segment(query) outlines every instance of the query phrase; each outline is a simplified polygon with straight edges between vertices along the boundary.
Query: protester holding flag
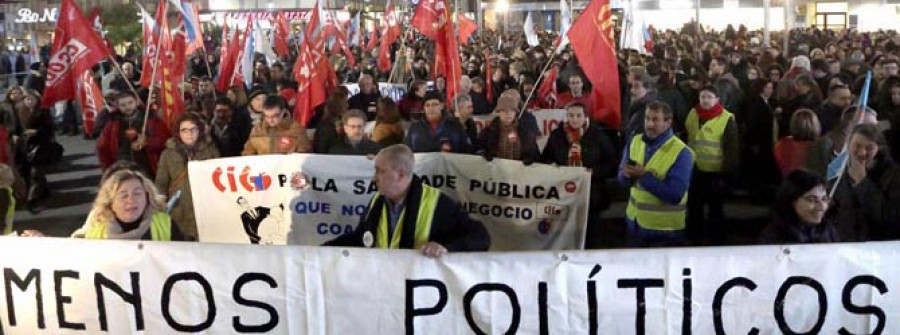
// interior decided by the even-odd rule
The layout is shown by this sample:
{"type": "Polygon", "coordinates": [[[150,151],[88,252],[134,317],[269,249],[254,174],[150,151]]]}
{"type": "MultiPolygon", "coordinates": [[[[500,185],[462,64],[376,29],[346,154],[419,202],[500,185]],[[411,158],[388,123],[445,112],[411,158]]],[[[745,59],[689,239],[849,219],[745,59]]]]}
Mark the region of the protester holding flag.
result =
{"type": "Polygon", "coordinates": [[[885,138],[877,126],[870,124],[862,124],[854,127],[850,135],[848,160],[846,168],[833,194],[834,204],[837,210],[837,224],[838,234],[842,241],[853,242],[876,240],[892,240],[900,237],[900,178],[900,169],[890,156],[890,151],[885,138]]]}
{"type": "Polygon", "coordinates": [[[255,124],[245,145],[242,156],[274,154],[304,153],[312,151],[312,143],[307,137],[305,128],[299,123],[287,116],[285,101],[279,96],[267,96],[263,104],[263,117],[261,121],[255,124]]]}
{"type": "Polygon", "coordinates": [[[220,154],[207,129],[207,123],[200,115],[193,113],[182,113],[176,121],[174,131],[174,136],[167,141],[166,148],[161,154],[158,171],[155,180],[156,187],[169,202],[175,201],[169,211],[169,215],[187,240],[194,241],[198,240],[198,235],[193,205],[193,199],[189,181],[187,165],[191,161],[195,161],[218,158],[220,154]]]}
{"type": "Polygon", "coordinates": [[[478,151],[486,160],[490,161],[494,158],[500,158],[512,160],[520,160],[527,166],[540,159],[540,150],[536,142],[537,134],[537,129],[529,127],[527,123],[517,117],[519,110],[518,102],[513,97],[501,96],[495,109],[495,116],[490,125],[481,132],[476,147],[478,151]]]}
{"type": "Polygon", "coordinates": [[[427,92],[427,83],[422,80],[414,80],[409,86],[409,90],[399,102],[398,105],[401,115],[405,120],[412,121],[418,121],[422,119],[424,111],[423,109],[424,99],[427,92]]]}
{"type": "Polygon", "coordinates": [[[855,124],[877,124],[876,112],[866,107],[863,111],[863,115],[857,115],[857,106],[851,106],[843,111],[841,115],[840,121],[835,128],[820,137],[810,146],[808,156],[805,167],[811,171],[827,177],[829,164],[836,158],[841,151],[855,124]]]}
{"type": "Polygon", "coordinates": [[[97,143],[97,152],[100,163],[101,169],[105,170],[120,160],[130,161],[138,165],[140,170],[149,176],[154,176],[161,152],[165,149],[165,144],[171,135],[163,121],[153,113],[145,117],[145,112],[140,109],[138,100],[134,93],[128,91],[120,94],[117,101],[120,117],[109,121],[102,131],[97,143]]]}

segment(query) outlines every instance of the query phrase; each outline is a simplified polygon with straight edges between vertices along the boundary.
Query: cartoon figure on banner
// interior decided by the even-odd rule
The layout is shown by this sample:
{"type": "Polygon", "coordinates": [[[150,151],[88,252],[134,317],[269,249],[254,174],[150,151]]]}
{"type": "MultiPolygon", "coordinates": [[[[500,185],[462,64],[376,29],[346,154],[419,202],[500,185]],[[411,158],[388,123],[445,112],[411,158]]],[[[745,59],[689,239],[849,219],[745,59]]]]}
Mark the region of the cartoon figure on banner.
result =
{"type": "Polygon", "coordinates": [[[274,207],[267,207],[259,206],[253,207],[245,197],[239,196],[235,202],[243,209],[240,217],[245,233],[247,234],[251,244],[281,245],[285,244],[286,233],[283,225],[285,208],[283,204],[278,204],[279,211],[273,211],[274,207]],[[262,226],[263,233],[259,233],[262,226]],[[267,224],[262,225],[263,221],[267,224]]]}

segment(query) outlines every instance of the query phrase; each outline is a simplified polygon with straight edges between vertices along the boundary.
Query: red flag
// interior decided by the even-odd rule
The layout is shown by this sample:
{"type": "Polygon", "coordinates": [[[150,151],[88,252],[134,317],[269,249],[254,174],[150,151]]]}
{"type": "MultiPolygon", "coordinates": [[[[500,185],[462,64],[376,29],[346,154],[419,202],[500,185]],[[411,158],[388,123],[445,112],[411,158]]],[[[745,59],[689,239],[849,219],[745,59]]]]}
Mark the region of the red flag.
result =
{"type": "Polygon", "coordinates": [[[321,3],[317,0],[312,12],[311,16],[306,28],[306,38],[315,40],[320,38],[324,29],[327,19],[325,14],[322,10],[321,3]]]}
{"type": "Polygon", "coordinates": [[[46,86],[41,104],[42,107],[48,107],[60,100],[67,100],[74,99],[77,81],[79,76],[103,59],[110,56],[101,39],[92,29],[82,29],[89,26],[88,22],[74,0],[63,0],[60,10],[51,51],[51,56],[47,68],[46,86]]]}
{"type": "Polygon", "coordinates": [[[613,128],[621,129],[621,122],[619,80],[615,46],[613,35],[614,25],[611,14],[609,0],[592,0],[574,23],[567,33],[571,46],[580,62],[581,67],[593,86],[594,109],[590,116],[613,128]]]}
{"type": "Polygon", "coordinates": [[[78,101],[81,106],[84,129],[85,134],[89,135],[93,134],[96,116],[99,115],[104,103],[104,98],[99,87],[91,74],[91,71],[86,71],[79,77],[79,88],[78,101]]]}
{"type": "Polygon", "coordinates": [[[275,23],[274,32],[274,48],[276,53],[280,56],[288,56],[290,53],[289,48],[289,44],[290,28],[288,22],[284,16],[283,12],[279,11],[276,18],[275,23]]]}
{"type": "Polygon", "coordinates": [[[332,35],[334,38],[334,42],[332,46],[331,53],[334,54],[343,53],[347,60],[350,67],[355,67],[356,63],[355,57],[352,52],[348,44],[345,36],[343,31],[338,31],[337,27],[333,26],[330,26],[326,29],[335,31],[327,35],[332,35]]]}
{"type": "Polygon", "coordinates": [[[459,41],[462,45],[467,45],[468,41],[471,36],[478,28],[477,23],[462,14],[458,14],[457,16],[459,35],[458,33],[459,41]]]}
{"type": "Polygon", "coordinates": [[[227,47],[223,44],[224,51],[222,53],[220,60],[219,76],[216,83],[216,89],[221,92],[225,92],[231,86],[232,82],[239,58],[239,55],[242,50],[239,35],[235,33],[227,47]]]}
{"type": "Polygon", "coordinates": [[[378,31],[377,29],[373,29],[371,33],[368,41],[364,49],[365,52],[368,53],[377,46],[377,35],[378,31]]]}
{"type": "Polygon", "coordinates": [[[385,19],[382,31],[382,35],[381,44],[379,50],[378,67],[382,72],[386,72],[390,71],[392,66],[390,56],[391,46],[400,36],[402,32],[396,19],[396,15],[394,14],[393,1],[388,0],[386,5],[385,14],[385,19]]]}
{"type": "Polygon", "coordinates": [[[420,2],[415,11],[412,20],[412,26],[431,39],[437,39],[440,33],[439,30],[450,16],[445,15],[446,6],[443,0],[425,0],[420,2]]]}
{"type": "Polygon", "coordinates": [[[98,35],[103,39],[104,45],[108,51],[107,52],[114,55],[115,52],[110,46],[109,40],[105,36],[103,24],[101,16],[102,10],[99,6],[95,6],[92,10],[88,18],[89,22],[91,23],[93,28],[97,31],[98,35]]]}
{"type": "Polygon", "coordinates": [[[185,58],[187,46],[186,38],[186,34],[182,29],[172,36],[164,40],[163,54],[160,58],[160,72],[161,81],[160,90],[161,116],[171,131],[178,125],[173,125],[174,121],[184,110],[184,103],[183,96],[180,85],[184,82],[185,68],[186,61],[185,58]]]}
{"type": "Polygon", "coordinates": [[[486,67],[484,76],[486,85],[485,88],[486,94],[486,98],[489,104],[493,104],[493,79],[492,62],[490,57],[490,53],[486,48],[485,53],[485,57],[486,67]]]}
{"type": "Polygon", "coordinates": [[[458,49],[457,38],[455,35],[454,27],[450,19],[450,14],[448,9],[443,3],[444,0],[435,0],[439,3],[434,7],[442,10],[441,18],[438,21],[437,31],[438,35],[435,41],[435,71],[432,72],[437,76],[443,76],[446,81],[447,101],[452,101],[459,89],[459,82],[462,76],[461,65],[458,49]]]}
{"type": "Polygon", "coordinates": [[[557,89],[556,88],[556,79],[557,81],[559,66],[553,66],[549,73],[544,78],[539,87],[537,92],[538,96],[542,103],[548,106],[553,106],[555,105],[557,89]]]}
{"type": "MultiPolygon", "coordinates": [[[[144,22],[144,49],[145,51],[143,55],[140,85],[144,87],[150,87],[154,69],[157,66],[159,58],[158,54],[160,51],[156,49],[161,46],[161,40],[166,39],[169,31],[166,13],[166,1],[160,1],[155,15],[155,26],[151,27],[148,22],[144,22]]],[[[155,79],[158,83],[160,79],[158,72],[155,79]]]]}
{"type": "Polygon", "coordinates": [[[333,84],[330,77],[334,75],[332,70],[331,75],[327,74],[331,68],[323,54],[319,51],[314,49],[310,44],[309,37],[302,42],[300,51],[293,68],[293,76],[298,84],[298,90],[294,112],[294,119],[305,126],[314,115],[316,107],[326,101],[328,92],[328,86],[333,84]]]}

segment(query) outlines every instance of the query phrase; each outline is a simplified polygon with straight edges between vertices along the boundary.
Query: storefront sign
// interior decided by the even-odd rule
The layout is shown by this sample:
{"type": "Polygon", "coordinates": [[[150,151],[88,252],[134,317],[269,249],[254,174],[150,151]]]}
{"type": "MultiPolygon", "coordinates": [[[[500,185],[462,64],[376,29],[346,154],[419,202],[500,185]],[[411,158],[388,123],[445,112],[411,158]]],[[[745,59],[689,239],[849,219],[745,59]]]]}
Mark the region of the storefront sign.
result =
{"type": "Polygon", "coordinates": [[[33,11],[29,8],[22,8],[18,10],[18,18],[14,21],[17,23],[27,23],[50,22],[56,22],[58,17],[58,8],[45,8],[42,16],[40,12],[33,11]]]}

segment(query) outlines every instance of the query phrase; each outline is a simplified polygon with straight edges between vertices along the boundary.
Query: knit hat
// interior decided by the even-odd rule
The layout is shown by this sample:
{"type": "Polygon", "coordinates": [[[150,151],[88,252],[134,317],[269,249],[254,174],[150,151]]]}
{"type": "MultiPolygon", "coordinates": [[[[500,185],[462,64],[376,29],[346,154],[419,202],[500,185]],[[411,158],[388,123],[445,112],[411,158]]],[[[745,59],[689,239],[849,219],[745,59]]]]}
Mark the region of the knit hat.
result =
{"type": "Polygon", "coordinates": [[[504,110],[509,110],[518,111],[518,105],[515,99],[509,96],[501,96],[493,112],[498,112],[504,110]]]}
{"type": "Polygon", "coordinates": [[[256,88],[252,89],[248,95],[248,101],[252,101],[255,96],[269,94],[266,90],[261,87],[254,87],[256,88]]]}

